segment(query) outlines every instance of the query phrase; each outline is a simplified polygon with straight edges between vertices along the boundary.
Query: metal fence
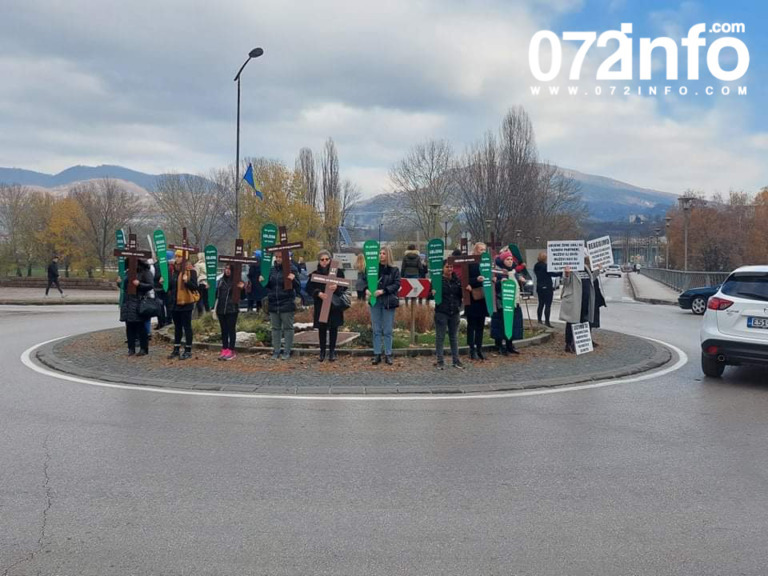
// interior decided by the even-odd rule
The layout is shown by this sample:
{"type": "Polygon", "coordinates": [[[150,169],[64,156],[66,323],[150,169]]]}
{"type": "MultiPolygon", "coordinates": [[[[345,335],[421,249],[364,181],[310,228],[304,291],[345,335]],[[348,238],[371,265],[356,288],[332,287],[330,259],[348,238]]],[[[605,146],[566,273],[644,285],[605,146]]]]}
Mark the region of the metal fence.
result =
{"type": "Polygon", "coordinates": [[[691,288],[715,286],[723,283],[728,276],[729,272],[707,272],[689,271],[671,270],[655,268],[641,268],[640,273],[646,276],[662,283],[680,292],[682,292],[691,288]]]}

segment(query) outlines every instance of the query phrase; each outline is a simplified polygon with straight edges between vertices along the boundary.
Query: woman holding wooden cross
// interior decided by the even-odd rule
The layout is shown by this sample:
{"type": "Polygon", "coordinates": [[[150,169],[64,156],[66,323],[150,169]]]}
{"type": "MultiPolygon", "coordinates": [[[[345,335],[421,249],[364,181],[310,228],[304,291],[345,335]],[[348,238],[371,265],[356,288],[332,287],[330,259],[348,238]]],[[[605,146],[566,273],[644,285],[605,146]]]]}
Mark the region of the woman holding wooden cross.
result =
{"type": "MultiPolygon", "coordinates": [[[[344,324],[344,308],[339,300],[342,294],[348,291],[346,287],[312,281],[314,275],[325,276],[330,275],[332,258],[329,251],[321,250],[318,255],[318,267],[311,277],[307,291],[313,299],[314,306],[313,317],[313,327],[318,330],[320,351],[319,361],[323,362],[326,358],[326,349],[329,348],[328,362],[336,361],[336,346],[339,328],[344,324]],[[331,299],[330,310],[326,323],[321,320],[321,310],[324,300],[331,299]]],[[[345,278],[343,269],[339,268],[336,273],[337,278],[345,278]]]]}
{"type": "Polygon", "coordinates": [[[174,326],[174,348],[168,359],[178,358],[184,360],[192,357],[192,344],[193,340],[192,321],[192,313],[197,302],[200,298],[198,288],[196,271],[190,262],[184,258],[183,250],[175,250],[174,270],[169,283],[168,304],[172,315],[174,326]],[[182,331],[185,337],[185,348],[184,353],[180,354],[182,331]]]}

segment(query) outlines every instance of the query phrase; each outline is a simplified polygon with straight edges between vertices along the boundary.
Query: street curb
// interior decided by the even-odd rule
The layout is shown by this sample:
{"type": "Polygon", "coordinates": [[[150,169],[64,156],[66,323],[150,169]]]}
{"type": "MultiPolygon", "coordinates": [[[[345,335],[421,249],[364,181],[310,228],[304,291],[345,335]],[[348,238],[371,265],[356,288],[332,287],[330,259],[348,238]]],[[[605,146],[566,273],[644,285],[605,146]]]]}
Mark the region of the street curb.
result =
{"type": "Polygon", "coordinates": [[[78,300],[62,299],[58,299],[42,300],[10,300],[0,299],[0,305],[14,306],[60,306],[65,305],[69,306],[74,305],[118,305],[118,300],[113,301],[103,300],[78,300]]]}
{"type": "MultiPolygon", "coordinates": [[[[554,337],[555,331],[550,329],[534,337],[515,341],[515,348],[524,348],[542,345],[551,341],[554,337]]],[[[393,357],[405,357],[434,356],[435,352],[434,348],[393,348],[393,357]]],[[[372,357],[374,353],[373,349],[337,348],[335,353],[339,356],[362,357],[372,357]]],[[[274,351],[272,347],[248,347],[236,346],[235,351],[241,353],[263,353],[270,354],[274,351]]],[[[290,354],[295,357],[310,356],[318,356],[320,348],[298,348],[294,347],[290,354]]],[[[221,343],[193,343],[193,349],[214,350],[221,350],[221,343]]],[[[173,343],[173,338],[170,333],[171,328],[153,333],[168,344],[173,343]]],[[[459,346],[459,355],[469,355],[469,346],[459,346]]],[[[495,349],[495,344],[485,344],[482,351],[491,351],[495,349]]]]}
{"type": "Polygon", "coordinates": [[[512,381],[484,384],[438,385],[413,386],[395,385],[387,387],[381,386],[336,386],[330,385],[306,386],[294,386],[218,383],[196,384],[134,376],[128,378],[74,366],[71,361],[61,358],[53,353],[54,348],[61,340],[49,343],[36,351],[32,359],[52,370],[77,377],[113,383],[135,385],[139,387],[165,388],[179,390],[231,392],[259,395],[274,395],[299,396],[308,395],[341,396],[422,394],[427,395],[456,395],[528,390],[568,386],[626,377],[648,372],[670,363],[676,356],[670,349],[655,342],[643,339],[653,347],[653,353],[650,358],[621,368],[586,374],[531,381],[512,381]]]}
{"type": "Polygon", "coordinates": [[[677,302],[657,299],[641,298],[637,296],[637,291],[632,280],[631,273],[628,273],[627,276],[634,301],[635,300],[638,302],[650,304],[655,305],[663,305],[676,306],[679,304],[677,302]]]}

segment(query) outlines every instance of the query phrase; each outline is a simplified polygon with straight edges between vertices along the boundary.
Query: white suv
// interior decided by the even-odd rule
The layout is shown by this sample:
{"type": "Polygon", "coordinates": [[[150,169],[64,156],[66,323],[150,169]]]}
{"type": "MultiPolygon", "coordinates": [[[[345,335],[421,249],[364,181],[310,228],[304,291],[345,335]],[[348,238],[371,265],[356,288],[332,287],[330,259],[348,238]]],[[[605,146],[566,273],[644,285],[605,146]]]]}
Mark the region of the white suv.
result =
{"type": "Polygon", "coordinates": [[[701,363],[704,374],[711,377],[721,377],[726,365],[757,364],[768,365],[768,266],[746,266],[738,269],[731,273],[715,295],[709,299],[700,332],[702,351],[701,363]]]}

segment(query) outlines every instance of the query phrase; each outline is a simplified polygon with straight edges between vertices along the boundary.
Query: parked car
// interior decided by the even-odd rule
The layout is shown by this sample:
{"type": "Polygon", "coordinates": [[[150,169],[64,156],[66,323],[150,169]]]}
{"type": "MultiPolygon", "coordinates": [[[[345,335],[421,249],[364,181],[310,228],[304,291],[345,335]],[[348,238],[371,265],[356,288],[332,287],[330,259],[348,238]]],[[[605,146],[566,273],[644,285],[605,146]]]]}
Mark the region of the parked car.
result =
{"type": "Polygon", "coordinates": [[[728,365],[756,364],[768,366],[768,266],[750,266],[740,268],[730,274],[716,294],[709,299],[700,334],[702,352],[701,363],[704,374],[710,377],[720,377],[728,365]]]}
{"type": "Polygon", "coordinates": [[[619,265],[614,264],[608,266],[604,269],[604,273],[606,277],[614,276],[620,278],[622,277],[622,271],[619,265]]]}
{"type": "Polygon", "coordinates": [[[678,298],[678,303],[680,308],[686,310],[690,310],[697,315],[702,315],[706,312],[708,299],[715,295],[720,288],[720,285],[713,287],[702,287],[690,289],[680,294],[678,298]]]}

